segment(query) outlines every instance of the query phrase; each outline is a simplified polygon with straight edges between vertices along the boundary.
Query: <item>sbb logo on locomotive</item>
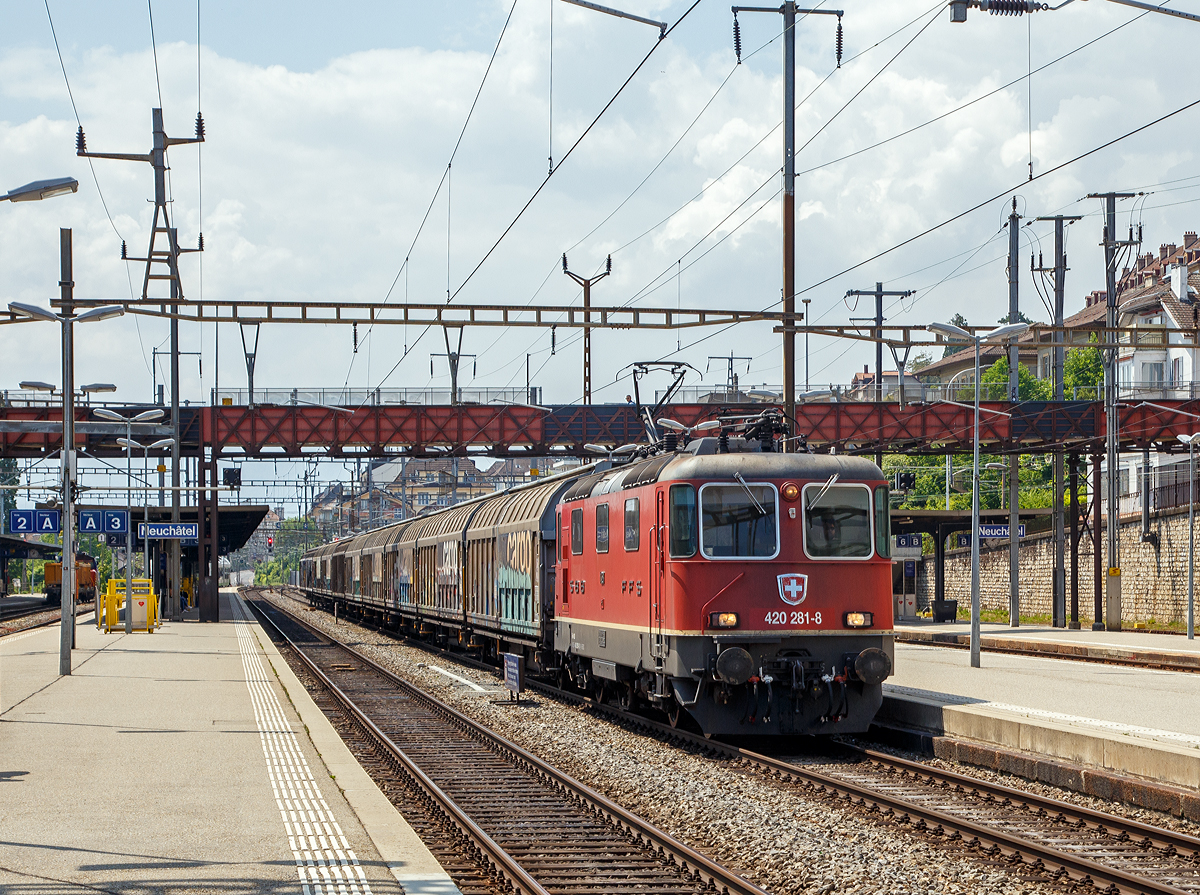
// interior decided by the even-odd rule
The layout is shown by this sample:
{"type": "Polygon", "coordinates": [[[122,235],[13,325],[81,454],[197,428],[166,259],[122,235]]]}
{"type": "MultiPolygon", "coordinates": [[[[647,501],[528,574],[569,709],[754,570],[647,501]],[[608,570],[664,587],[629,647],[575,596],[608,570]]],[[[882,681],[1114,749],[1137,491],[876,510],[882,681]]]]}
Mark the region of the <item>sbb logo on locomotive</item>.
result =
{"type": "Polygon", "coordinates": [[[793,573],[778,575],[778,586],[781,599],[789,605],[798,605],[804,602],[807,592],[807,575],[793,573]]]}

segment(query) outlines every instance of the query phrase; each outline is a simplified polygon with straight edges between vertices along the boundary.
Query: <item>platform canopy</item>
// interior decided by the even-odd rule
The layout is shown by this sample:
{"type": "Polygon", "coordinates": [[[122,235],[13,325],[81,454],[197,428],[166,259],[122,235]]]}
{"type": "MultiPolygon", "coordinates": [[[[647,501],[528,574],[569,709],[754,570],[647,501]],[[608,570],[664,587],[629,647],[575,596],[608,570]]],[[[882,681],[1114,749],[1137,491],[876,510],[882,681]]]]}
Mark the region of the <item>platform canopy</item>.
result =
{"type": "Polygon", "coordinates": [[[7,535],[0,535],[0,562],[11,560],[57,560],[61,554],[61,548],[54,545],[27,541],[21,538],[7,535]]]}

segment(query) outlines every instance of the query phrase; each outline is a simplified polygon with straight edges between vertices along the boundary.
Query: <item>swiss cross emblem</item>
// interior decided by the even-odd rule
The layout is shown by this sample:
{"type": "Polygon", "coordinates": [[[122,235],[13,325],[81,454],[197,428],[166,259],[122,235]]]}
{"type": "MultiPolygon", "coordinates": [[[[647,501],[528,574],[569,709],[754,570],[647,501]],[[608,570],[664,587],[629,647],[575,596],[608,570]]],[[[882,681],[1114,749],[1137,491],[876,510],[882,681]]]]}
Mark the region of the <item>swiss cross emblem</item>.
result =
{"type": "Polygon", "coordinates": [[[807,575],[791,573],[777,576],[780,598],[789,605],[799,605],[805,600],[807,592],[807,575]]]}

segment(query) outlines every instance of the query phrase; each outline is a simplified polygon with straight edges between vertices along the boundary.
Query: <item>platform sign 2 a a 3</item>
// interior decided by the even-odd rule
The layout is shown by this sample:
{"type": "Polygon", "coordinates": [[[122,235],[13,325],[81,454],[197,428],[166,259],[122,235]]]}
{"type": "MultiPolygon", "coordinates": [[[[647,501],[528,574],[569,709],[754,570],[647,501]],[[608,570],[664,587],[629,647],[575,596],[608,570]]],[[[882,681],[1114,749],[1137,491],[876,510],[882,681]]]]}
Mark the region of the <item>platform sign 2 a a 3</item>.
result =
{"type": "Polygon", "coordinates": [[[129,530],[129,523],[128,512],[125,510],[102,510],[102,524],[103,532],[107,534],[126,534],[129,530]]]}
{"type": "Polygon", "coordinates": [[[10,510],[9,523],[9,532],[15,535],[24,535],[36,533],[35,524],[35,511],[31,510],[10,510]]]}
{"type": "Polygon", "coordinates": [[[81,535],[100,535],[104,533],[103,524],[103,510],[80,510],[79,515],[78,531],[81,535]]]}

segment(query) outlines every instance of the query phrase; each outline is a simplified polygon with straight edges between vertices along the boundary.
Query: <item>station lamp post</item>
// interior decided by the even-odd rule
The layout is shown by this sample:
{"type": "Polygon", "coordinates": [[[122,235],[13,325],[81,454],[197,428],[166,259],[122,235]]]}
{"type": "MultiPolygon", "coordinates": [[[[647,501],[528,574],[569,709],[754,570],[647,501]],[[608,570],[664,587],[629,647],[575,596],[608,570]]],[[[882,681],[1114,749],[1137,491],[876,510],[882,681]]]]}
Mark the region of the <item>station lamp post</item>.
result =
{"type": "Polygon", "coordinates": [[[1189,531],[1188,576],[1187,629],[1187,639],[1194,640],[1194,556],[1195,552],[1194,531],[1195,505],[1195,445],[1200,439],[1200,433],[1194,433],[1190,435],[1181,434],[1177,436],[1179,441],[1188,446],[1189,450],[1189,531]]]}
{"type": "Polygon", "coordinates": [[[108,408],[100,408],[93,411],[98,418],[126,424],[127,436],[117,441],[126,448],[127,460],[127,479],[129,487],[127,494],[126,585],[125,629],[127,634],[132,633],[132,607],[133,603],[132,584],[133,543],[132,528],[132,475],[131,454],[133,446],[142,447],[132,439],[132,425],[139,423],[145,423],[159,419],[165,414],[162,409],[145,410],[129,418],[108,408]]]}
{"type": "MultiPolygon", "coordinates": [[[[149,482],[148,459],[149,450],[157,450],[174,445],[174,438],[163,438],[146,446],[128,438],[118,438],[117,443],[130,449],[142,449],[144,453],[144,463],[147,467],[146,476],[147,486],[149,482]]],[[[148,516],[149,498],[149,493],[147,490],[143,506],[144,510],[144,520],[146,524],[146,532],[143,540],[144,570],[147,578],[154,580],[151,571],[148,543],[149,539],[149,520],[148,516]]],[[[129,525],[132,527],[132,518],[129,525]]]]}
{"type": "MultiPolygon", "coordinates": [[[[103,306],[75,315],[71,301],[72,293],[71,230],[61,230],[62,268],[61,284],[64,302],[64,313],[60,315],[35,305],[13,302],[8,305],[9,311],[15,315],[35,320],[59,323],[61,327],[63,375],[62,392],[62,480],[63,502],[62,525],[62,582],[59,675],[71,675],[71,651],[74,639],[74,605],[76,584],[74,530],[75,452],[73,326],[74,322],[91,322],[124,315],[124,309],[119,306],[103,306]]],[[[9,201],[26,201],[20,198],[13,199],[10,192],[9,201]]],[[[74,191],[68,185],[59,191],[74,191]]],[[[37,185],[32,184],[20,189],[29,189],[37,185]]],[[[95,390],[108,390],[106,386],[95,390]]]]}
{"type": "Polygon", "coordinates": [[[972,575],[971,582],[971,612],[970,661],[971,667],[980,667],[980,560],[979,551],[980,505],[979,496],[980,474],[980,355],[982,342],[1017,337],[1030,329],[1027,323],[1015,323],[1002,326],[985,333],[973,334],[962,328],[952,324],[936,322],[928,325],[927,330],[951,339],[973,343],[974,349],[974,372],[975,376],[971,544],[972,575]]]}

